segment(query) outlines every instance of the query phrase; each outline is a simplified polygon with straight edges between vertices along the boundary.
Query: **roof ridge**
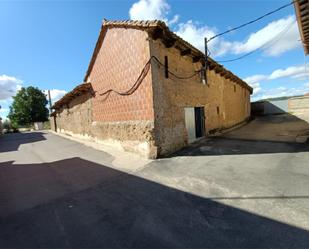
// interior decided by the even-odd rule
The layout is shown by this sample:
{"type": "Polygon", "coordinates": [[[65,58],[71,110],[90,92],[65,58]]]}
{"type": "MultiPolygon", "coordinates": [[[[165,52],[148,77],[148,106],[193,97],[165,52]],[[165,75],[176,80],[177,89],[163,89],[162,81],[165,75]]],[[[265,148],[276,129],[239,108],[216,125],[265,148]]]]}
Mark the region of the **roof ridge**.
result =
{"type": "MultiPolygon", "coordinates": [[[[164,21],[158,19],[152,20],[111,20],[103,19],[100,35],[95,48],[94,53],[88,68],[84,81],[87,81],[87,78],[92,68],[97,53],[100,45],[100,41],[102,38],[102,30],[109,27],[130,28],[136,28],[145,29],[146,32],[152,29],[160,28],[164,31],[164,35],[166,35],[173,39],[178,41],[183,44],[183,46],[187,47],[191,50],[197,55],[201,57],[205,56],[204,52],[203,52],[197,48],[189,42],[185,40],[175,33],[176,32],[171,31],[164,21]]],[[[221,71],[225,71],[228,75],[229,74],[231,78],[235,79],[235,81],[243,85],[249,89],[252,94],[253,89],[242,79],[230,71],[210,57],[209,57],[209,63],[221,71]]]]}

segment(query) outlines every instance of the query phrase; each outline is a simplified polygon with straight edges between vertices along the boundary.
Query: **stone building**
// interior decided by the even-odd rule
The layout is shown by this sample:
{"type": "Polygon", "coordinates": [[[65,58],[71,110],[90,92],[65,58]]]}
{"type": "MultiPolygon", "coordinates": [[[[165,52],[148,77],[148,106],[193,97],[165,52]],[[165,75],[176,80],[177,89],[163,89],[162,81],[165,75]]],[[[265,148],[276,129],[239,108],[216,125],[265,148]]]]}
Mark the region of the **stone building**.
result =
{"type": "Polygon", "coordinates": [[[150,158],[154,158],[174,152],[200,137],[234,126],[246,121],[250,114],[250,96],[252,89],[242,80],[210,58],[207,62],[207,74],[203,70],[205,61],[204,54],[169,30],[163,21],[104,21],[83,83],[54,104],[54,109],[52,127],[58,132],[119,146],[126,150],[133,151],[150,158]]]}

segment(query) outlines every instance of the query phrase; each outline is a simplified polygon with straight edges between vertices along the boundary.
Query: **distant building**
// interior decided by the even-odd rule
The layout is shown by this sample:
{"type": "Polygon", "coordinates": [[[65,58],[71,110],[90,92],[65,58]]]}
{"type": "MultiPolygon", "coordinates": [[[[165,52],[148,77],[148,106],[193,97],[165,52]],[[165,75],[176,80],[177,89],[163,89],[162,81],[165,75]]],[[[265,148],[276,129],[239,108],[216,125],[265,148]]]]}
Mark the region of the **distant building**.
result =
{"type": "Polygon", "coordinates": [[[2,118],[0,116],[0,135],[2,135],[3,129],[2,122],[2,118]]]}
{"type": "Polygon", "coordinates": [[[205,60],[204,54],[169,30],[165,23],[160,21],[104,21],[100,34],[83,83],[67,94],[54,105],[54,119],[51,123],[54,129],[59,132],[90,139],[105,143],[120,145],[126,150],[133,151],[150,158],[154,158],[174,152],[200,137],[237,125],[247,120],[250,114],[250,95],[253,89],[242,80],[210,58],[207,64],[207,85],[203,71],[205,60]]]}

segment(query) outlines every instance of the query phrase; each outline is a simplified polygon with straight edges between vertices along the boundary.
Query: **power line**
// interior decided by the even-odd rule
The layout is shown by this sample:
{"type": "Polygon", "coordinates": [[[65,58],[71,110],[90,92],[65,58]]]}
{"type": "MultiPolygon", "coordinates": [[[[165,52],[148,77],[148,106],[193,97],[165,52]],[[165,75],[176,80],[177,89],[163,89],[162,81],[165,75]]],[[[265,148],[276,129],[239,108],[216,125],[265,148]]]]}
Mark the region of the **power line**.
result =
{"type": "MultiPolygon", "coordinates": [[[[123,92],[120,92],[113,89],[106,90],[105,92],[99,94],[100,96],[104,96],[105,94],[105,98],[102,100],[105,101],[113,91],[115,93],[118,95],[123,96],[128,96],[133,94],[139,87],[148,73],[151,64],[151,60],[155,60],[158,64],[164,67],[166,66],[157,58],[158,57],[152,56],[151,57],[144,66],[140,74],[136,80],[131,87],[127,90],[123,92]]],[[[194,77],[198,74],[199,74],[201,70],[196,71],[194,74],[187,76],[180,76],[168,70],[169,74],[173,75],[176,78],[181,80],[185,80],[190,79],[194,77]]]]}
{"type": "Polygon", "coordinates": [[[220,60],[216,62],[223,63],[231,62],[235,61],[240,60],[254,53],[269,47],[272,45],[273,45],[279,41],[286,32],[288,32],[290,28],[294,25],[296,21],[295,21],[290,24],[284,29],[279,33],[268,41],[266,42],[261,46],[256,49],[245,54],[239,57],[237,57],[232,59],[224,60],[220,60]]]}
{"type": "MultiPolygon", "coordinates": [[[[197,75],[201,70],[199,70],[192,74],[187,76],[179,76],[169,70],[168,69],[169,74],[173,75],[176,78],[182,80],[190,79],[197,75]]],[[[154,56],[150,57],[155,60],[158,64],[164,67],[166,66],[156,57],[154,56]]]]}
{"type": "Polygon", "coordinates": [[[278,8],[263,15],[255,19],[243,24],[227,30],[214,36],[209,39],[208,38],[208,42],[218,37],[226,34],[239,29],[251,24],[252,24],[264,18],[281,10],[291,5],[295,2],[298,0],[294,1],[293,1],[278,8]]]}
{"type": "Polygon", "coordinates": [[[116,93],[118,95],[123,96],[127,96],[133,94],[139,87],[146,76],[150,68],[151,62],[151,57],[144,66],[140,74],[137,79],[131,87],[131,88],[124,92],[120,92],[113,89],[110,89],[98,95],[102,96],[106,95],[105,99],[103,100],[106,100],[112,92],[116,93]]]}

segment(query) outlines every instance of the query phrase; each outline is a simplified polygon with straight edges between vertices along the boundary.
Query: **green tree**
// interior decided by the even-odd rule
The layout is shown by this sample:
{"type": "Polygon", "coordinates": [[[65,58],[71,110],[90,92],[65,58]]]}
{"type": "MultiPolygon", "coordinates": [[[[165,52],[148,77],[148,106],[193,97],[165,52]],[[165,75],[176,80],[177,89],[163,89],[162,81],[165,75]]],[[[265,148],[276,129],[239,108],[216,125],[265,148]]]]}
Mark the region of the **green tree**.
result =
{"type": "Polygon", "coordinates": [[[43,122],[48,120],[48,110],[46,107],[47,103],[48,103],[45,95],[42,91],[35,87],[29,86],[31,87],[23,88],[13,97],[13,102],[10,108],[10,112],[8,117],[11,121],[13,127],[20,126],[28,125],[34,122],[43,122]]]}

